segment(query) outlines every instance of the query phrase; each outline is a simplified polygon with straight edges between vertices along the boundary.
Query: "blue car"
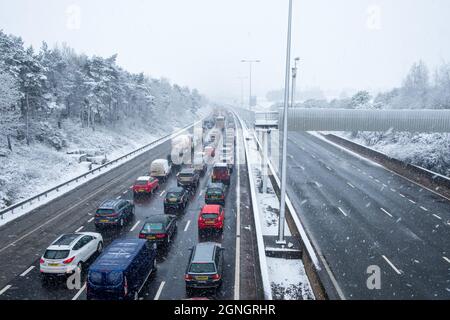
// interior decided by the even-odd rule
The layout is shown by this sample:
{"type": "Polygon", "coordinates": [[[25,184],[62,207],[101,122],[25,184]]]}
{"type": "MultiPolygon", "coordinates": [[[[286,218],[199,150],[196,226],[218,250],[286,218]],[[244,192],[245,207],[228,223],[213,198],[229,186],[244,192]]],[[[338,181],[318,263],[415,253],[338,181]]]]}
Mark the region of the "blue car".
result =
{"type": "Polygon", "coordinates": [[[133,299],[137,300],[141,291],[151,274],[156,271],[156,249],[152,246],[144,239],[136,239],[119,239],[110,244],[89,268],[87,279],[87,300],[129,300],[133,299]]]}

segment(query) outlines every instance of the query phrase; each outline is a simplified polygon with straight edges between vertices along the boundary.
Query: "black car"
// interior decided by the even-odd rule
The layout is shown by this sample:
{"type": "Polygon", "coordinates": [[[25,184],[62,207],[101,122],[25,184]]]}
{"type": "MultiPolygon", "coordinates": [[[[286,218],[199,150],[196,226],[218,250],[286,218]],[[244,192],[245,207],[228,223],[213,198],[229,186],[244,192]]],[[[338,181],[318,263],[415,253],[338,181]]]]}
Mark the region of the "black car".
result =
{"type": "Polygon", "coordinates": [[[223,206],[225,205],[226,190],[226,186],[222,183],[218,182],[214,183],[210,183],[207,187],[205,194],[205,203],[208,204],[219,204],[223,206]]]}
{"type": "Polygon", "coordinates": [[[107,200],[102,203],[96,211],[94,219],[95,227],[98,228],[104,226],[116,226],[123,227],[125,223],[131,219],[134,214],[135,207],[133,202],[128,200],[120,199],[115,199],[113,200],[107,200]]]}
{"type": "Polygon", "coordinates": [[[146,219],[142,228],[139,234],[139,238],[144,239],[157,244],[158,248],[162,245],[163,247],[167,248],[171,241],[177,230],[176,216],[172,215],[162,214],[150,216],[146,219]]]}
{"type": "Polygon", "coordinates": [[[177,175],[177,186],[187,188],[185,189],[193,190],[197,189],[198,186],[200,181],[200,175],[198,171],[193,168],[185,168],[180,171],[177,175]]]}
{"type": "Polygon", "coordinates": [[[185,273],[185,278],[186,290],[189,296],[192,289],[199,288],[218,288],[221,286],[222,282],[224,259],[223,254],[223,249],[219,243],[211,242],[202,242],[190,249],[191,251],[188,264],[185,273]]]}
{"type": "Polygon", "coordinates": [[[180,211],[184,212],[185,209],[187,205],[189,195],[187,190],[185,188],[179,187],[173,187],[175,188],[170,188],[167,192],[165,196],[164,203],[164,213],[169,213],[173,211],[180,211]]]}

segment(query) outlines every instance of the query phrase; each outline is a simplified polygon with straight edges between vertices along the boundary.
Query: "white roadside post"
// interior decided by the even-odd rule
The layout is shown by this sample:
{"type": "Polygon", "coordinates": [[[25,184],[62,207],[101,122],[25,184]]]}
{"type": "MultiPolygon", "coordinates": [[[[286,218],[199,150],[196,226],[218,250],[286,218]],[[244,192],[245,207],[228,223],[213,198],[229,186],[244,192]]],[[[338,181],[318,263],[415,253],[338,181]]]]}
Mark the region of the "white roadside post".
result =
{"type": "Polygon", "coordinates": [[[280,204],[279,227],[279,232],[278,237],[277,244],[284,245],[286,244],[285,235],[285,218],[286,176],[286,171],[287,163],[286,165],[287,151],[287,116],[289,100],[289,91],[290,69],[290,60],[291,38],[291,30],[292,8],[292,0],[289,0],[288,21],[287,45],[286,54],[286,67],[285,82],[284,107],[283,122],[282,161],[281,184],[281,199],[280,204]]]}
{"type": "Polygon", "coordinates": [[[269,129],[267,129],[262,132],[263,136],[263,185],[263,194],[267,193],[268,172],[268,143],[269,129]]]}

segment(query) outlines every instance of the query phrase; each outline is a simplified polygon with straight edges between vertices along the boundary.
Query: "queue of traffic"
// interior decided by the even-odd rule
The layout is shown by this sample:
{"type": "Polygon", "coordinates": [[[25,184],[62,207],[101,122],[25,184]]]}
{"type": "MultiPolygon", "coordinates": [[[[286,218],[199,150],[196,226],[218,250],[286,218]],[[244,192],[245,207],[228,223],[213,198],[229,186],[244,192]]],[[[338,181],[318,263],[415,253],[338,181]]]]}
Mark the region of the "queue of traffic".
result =
{"type": "MultiPolygon", "coordinates": [[[[40,271],[43,285],[48,285],[49,279],[53,277],[65,276],[85,270],[88,263],[86,285],[87,299],[137,299],[142,289],[152,273],[157,271],[156,258],[159,251],[170,250],[170,244],[177,231],[177,220],[186,210],[190,197],[196,193],[200,184],[200,177],[208,172],[208,160],[212,160],[212,173],[206,188],[204,198],[205,205],[201,208],[197,218],[199,237],[202,241],[191,248],[184,277],[187,295],[191,295],[193,289],[218,288],[222,285],[223,263],[223,249],[220,243],[207,239],[212,231],[221,234],[224,229],[226,214],[225,208],[227,188],[230,184],[234,163],[234,148],[235,144],[234,121],[231,116],[226,123],[224,115],[218,115],[215,119],[216,126],[204,140],[202,152],[195,153],[188,163],[183,161],[173,164],[174,153],[165,158],[152,161],[148,175],[138,177],[132,187],[133,197],[150,196],[160,189],[160,185],[168,180],[171,174],[176,173],[177,186],[167,189],[163,201],[163,212],[153,213],[146,218],[137,238],[116,239],[104,249],[102,230],[108,227],[123,228],[125,224],[133,218],[135,210],[134,201],[121,199],[107,200],[101,203],[95,213],[94,221],[97,232],[78,232],[61,235],[46,249],[40,260],[40,271]],[[217,151],[220,138],[222,137],[222,147],[217,151]]],[[[179,136],[176,140],[177,159],[183,159],[185,151],[190,151],[185,143],[188,139],[179,136]]]]}

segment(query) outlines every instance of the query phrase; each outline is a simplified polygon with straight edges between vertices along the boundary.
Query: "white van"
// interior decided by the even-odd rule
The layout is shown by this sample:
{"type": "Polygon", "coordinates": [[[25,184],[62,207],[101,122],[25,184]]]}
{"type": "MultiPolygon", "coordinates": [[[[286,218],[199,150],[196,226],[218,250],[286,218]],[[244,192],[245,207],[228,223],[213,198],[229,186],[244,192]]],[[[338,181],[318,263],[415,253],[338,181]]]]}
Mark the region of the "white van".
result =
{"type": "Polygon", "coordinates": [[[151,163],[150,172],[150,176],[153,177],[157,178],[162,182],[166,181],[171,172],[171,165],[170,165],[168,160],[164,159],[156,159],[151,163]]]}

